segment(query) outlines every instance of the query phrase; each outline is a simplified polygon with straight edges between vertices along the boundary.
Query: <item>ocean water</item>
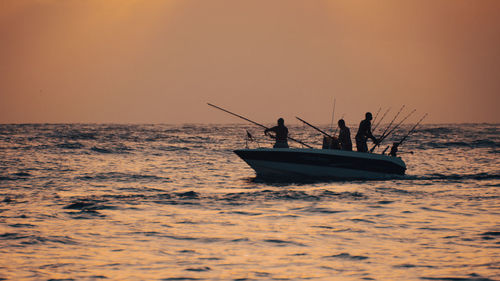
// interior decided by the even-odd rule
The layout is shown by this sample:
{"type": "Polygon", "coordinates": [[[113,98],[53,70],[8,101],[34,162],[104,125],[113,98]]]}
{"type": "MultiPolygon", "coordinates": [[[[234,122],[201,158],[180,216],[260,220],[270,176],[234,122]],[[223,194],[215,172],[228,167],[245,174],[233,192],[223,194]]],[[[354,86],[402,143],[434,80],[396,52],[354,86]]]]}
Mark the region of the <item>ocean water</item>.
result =
{"type": "MultiPolygon", "coordinates": [[[[440,280],[479,281],[500,280],[500,124],[424,125],[417,130],[400,149],[400,155],[407,164],[407,175],[404,179],[380,181],[313,182],[268,182],[255,178],[254,172],[231,151],[246,146],[246,129],[259,139],[258,143],[248,143],[251,147],[271,145],[260,129],[243,124],[225,125],[160,125],[37,124],[33,125],[0,125],[0,280],[440,280]]],[[[309,128],[297,125],[289,127],[292,136],[317,147],[321,146],[321,137],[309,128]]],[[[393,136],[396,141],[412,126],[405,126],[393,136]]]]}

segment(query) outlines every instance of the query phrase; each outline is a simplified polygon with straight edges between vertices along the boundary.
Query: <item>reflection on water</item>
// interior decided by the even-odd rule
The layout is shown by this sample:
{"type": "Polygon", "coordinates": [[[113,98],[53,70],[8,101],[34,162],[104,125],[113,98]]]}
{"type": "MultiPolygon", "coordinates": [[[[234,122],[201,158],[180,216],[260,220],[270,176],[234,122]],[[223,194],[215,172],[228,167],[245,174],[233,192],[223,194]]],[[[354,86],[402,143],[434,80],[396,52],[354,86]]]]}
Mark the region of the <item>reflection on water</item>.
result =
{"type": "MultiPolygon", "coordinates": [[[[261,132],[248,126],[82,125],[0,125],[0,279],[69,280],[394,280],[496,280],[500,272],[500,236],[499,215],[500,161],[498,157],[499,125],[482,125],[424,126],[399,150],[408,167],[408,175],[404,180],[342,182],[270,183],[255,179],[252,170],[231,151],[244,146],[245,128],[258,136],[261,132]]],[[[320,146],[321,138],[307,128],[290,126],[290,130],[295,137],[320,146]]]]}

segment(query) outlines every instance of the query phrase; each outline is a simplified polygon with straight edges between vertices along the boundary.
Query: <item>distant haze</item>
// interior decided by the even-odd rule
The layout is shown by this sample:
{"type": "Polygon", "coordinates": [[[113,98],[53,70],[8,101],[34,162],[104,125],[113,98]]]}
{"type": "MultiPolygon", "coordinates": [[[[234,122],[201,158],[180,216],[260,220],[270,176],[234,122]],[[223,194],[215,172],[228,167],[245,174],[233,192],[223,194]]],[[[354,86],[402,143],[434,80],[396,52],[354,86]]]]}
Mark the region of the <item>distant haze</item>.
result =
{"type": "Polygon", "coordinates": [[[0,0],[0,123],[69,123],[74,122],[153,123],[233,123],[242,121],[207,106],[205,102],[211,102],[260,122],[275,123],[278,117],[284,117],[287,123],[297,123],[294,117],[299,116],[313,123],[330,123],[334,97],[336,101],[336,117],[344,116],[348,123],[359,123],[366,111],[391,108],[392,117],[402,104],[418,112],[411,121],[415,122],[425,112],[430,113],[427,122],[438,123],[479,122],[500,123],[500,0],[442,0],[321,1],[267,0],[236,1],[154,0],[142,1],[136,0],[0,0]]]}

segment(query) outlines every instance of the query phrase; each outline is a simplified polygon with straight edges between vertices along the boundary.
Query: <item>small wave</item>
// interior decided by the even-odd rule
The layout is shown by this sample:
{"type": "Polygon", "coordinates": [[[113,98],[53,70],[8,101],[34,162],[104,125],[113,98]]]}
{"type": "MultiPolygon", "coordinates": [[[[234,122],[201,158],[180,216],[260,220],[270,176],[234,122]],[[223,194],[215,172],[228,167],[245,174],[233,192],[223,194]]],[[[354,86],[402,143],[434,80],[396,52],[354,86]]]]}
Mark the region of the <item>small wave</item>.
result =
{"type": "Polygon", "coordinates": [[[91,211],[107,209],[116,209],[116,207],[115,206],[107,205],[102,204],[102,202],[88,199],[89,200],[78,200],[64,207],[63,209],[69,209],[87,211],[91,211]]]}
{"type": "Polygon", "coordinates": [[[112,209],[117,209],[115,206],[103,204],[104,200],[83,199],[79,199],[74,201],[70,204],[62,208],[64,209],[71,210],[76,210],[79,212],[66,212],[74,219],[92,219],[106,217],[97,211],[99,210],[112,209]]]}
{"type": "Polygon", "coordinates": [[[427,176],[423,176],[411,177],[408,179],[425,180],[451,180],[455,181],[468,180],[489,180],[500,179],[500,174],[490,174],[486,173],[470,174],[447,174],[449,175],[436,173],[437,174],[432,174],[427,176]]]}
{"type": "Polygon", "coordinates": [[[74,219],[81,220],[85,220],[89,219],[90,220],[98,218],[102,218],[107,217],[97,211],[93,210],[82,210],[78,212],[65,212],[69,215],[74,219]]]}
{"type": "Polygon", "coordinates": [[[96,140],[97,138],[97,133],[93,132],[83,132],[76,130],[57,130],[44,135],[46,137],[58,139],[62,139],[81,140],[96,140]]]}
{"type": "Polygon", "coordinates": [[[326,198],[335,198],[339,199],[346,198],[356,198],[365,197],[361,193],[355,192],[343,192],[339,193],[333,192],[327,190],[315,191],[309,193],[304,191],[290,190],[280,190],[276,191],[272,190],[263,190],[261,191],[252,192],[230,193],[225,195],[220,199],[228,201],[251,200],[257,200],[261,199],[270,200],[295,200],[314,201],[318,201],[323,200],[326,198]]]}
{"type": "Polygon", "coordinates": [[[426,280],[445,281],[495,281],[495,280],[488,278],[482,277],[479,275],[474,273],[470,273],[468,277],[421,277],[420,279],[426,280]]]}
{"type": "Polygon", "coordinates": [[[0,240],[9,241],[19,241],[19,245],[32,245],[36,244],[55,243],[59,243],[64,244],[73,245],[77,244],[74,240],[67,236],[56,236],[44,237],[30,234],[18,233],[5,233],[0,235],[0,240]]]}
{"type": "Polygon", "coordinates": [[[201,238],[188,236],[167,235],[164,235],[160,237],[162,237],[176,240],[189,241],[197,241],[203,243],[214,243],[222,241],[224,239],[220,238],[202,237],[201,238]]]}
{"type": "Polygon", "coordinates": [[[346,253],[342,253],[335,255],[327,256],[324,258],[338,258],[342,259],[347,260],[359,261],[368,259],[368,257],[364,256],[350,255],[352,254],[346,253]]]}
{"type": "Polygon", "coordinates": [[[196,254],[198,253],[194,250],[181,250],[179,251],[178,252],[178,253],[185,254],[196,254]]]}
{"type": "Polygon", "coordinates": [[[95,146],[91,148],[91,150],[96,152],[103,153],[113,153],[113,151],[109,149],[100,148],[95,146]]]}
{"type": "Polygon", "coordinates": [[[268,190],[262,190],[264,191],[249,192],[233,193],[229,193],[225,195],[221,199],[229,201],[250,200],[260,199],[265,198],[263,199],[282,200],[298,200],[296,199],[305,200],[319,200],[318,196],[310,195],[303,191],[285,190],[276,191],[268,190]]]}
{"type": "Polygon", "coordinates": [[[131,153],[129,152],[134,150],[124,145],[116,145],[118,146],[108,147],[100,147],[94,146],[89,150],[96,152],[104,154],[122,154],[131,153]]]}
{"type": "MultiPolygon", "coordinates": [[[[431,227],[421,227],[417,229],[422,230],[437,231],[441,231],[448,232],[452,230],[448,228],[431,227]]],[[[433,209],[425,208],[425,210],[429,210],[439,212],[444,212],[444,211],[433,209]]],[[[422,209],[424,209],[423,207],[422,209]]]]}
{"type": "Polygon", "coordinates": [[[304,244],[292,241],[288,241],[279,239],[265,239],[264,242],[269,243],[270,243],[281,246],[291,245],[300,246],[306,246],[304,244]]]}
{"type": "Polygon", "coordinates": [[[24,172],[16,172],[18,173],[13,173],[7,176],[0,176],[0,181],[10,181],[21,180],[25,180],[32,176],[31,174],[24,172]]]}
{"type": "Polygon", "coordinates": [[[118,172],[108,172],[108,173],[86,174],[88,175],[76,177],[80,180],[86,180],[91,181],[95,180],[100,181],[107,181],[109,180],[122,182],[147,180],[148,181],[166,181],[170,178],[152,175],[130,174],[118,172]]]}
{"type": "Polygon", "coordinates": [[[399,265],[395,265],[394,268],[435,268],[435,266],[422,265],[406,264],[401,264],[399,265]]]}
{"type": "Polygon", "coordinates": [[[91,132],[84,132],[76,131],[72,131],[66,134],[60,134],[63,136],[70,139],[77,140],[93,140],[97,139],[97,133],[91,132]]]}
{"type": "Polygon", "coordinates": [[[157,148],[158,150],[171,152],[172,151],[186,151],[191,149],[188,147],[171,146],[162,146],[157,148]]]}
{"type": "Polygon", "coordinates": [[[333,210],[328,208],[310,207],[303,210],[306,212],[315,213],[332,214],[344,212],[346,211],[340,210],[333,210]]]}
{"type": "Polygon", "coordinates": [[[87,207],[91,207],[95,206],[95,203],[87,202],[76,202],[64,207],[64,209],[74,209],[83,210],[89,208],[87,207]]]}
{"type": "Polygon", "coordinates": [[[422,143],[421,142],[420,147],[424,149],[427,148],[483,148],[491,148],[495,149],[499,147],[500,143],[490,140],[482,139],[484,140],[475,140],[470,142],[458,141],[453,141],[443,142],[435,141],[422,143]]]}
{"type": "Polygon", "coordinates": [[[193,191],[190,191],[182,193],[177,193],[176,195],[181,198],[192,199],[197,199],[199,198],[199,194],[193,191]]]}
{"type": "Polygon", "coordinates": [[[486,232],[480,235],[487,235],[496,236],[500,236],[500,231],[492,231],[490,232],[486,232]]]}
{"type": "Polygon", "coordinates": [[[169,278],[164,278],[160,280],[163,281],[183,281],[198,280],[202,280],[204,279],[189,277],[171,277],[169,278]]]}
{"type": "Polygon", "coordinates": [[[199,272],[204,272],[212,270],[210,269],[212,268],[208,267],[204,266],[206,267],[193,268],[189,268],[185,269],[186,271],[199,272]]]}
{"type": "Polygon", "coordinates": [[[34,228],[35,226],[36,225],[28,224],[16,223],[18,224],[9,224],[10,227],[19,228],[34,228]]]}
{"type": "MultiPolygon", "coordinates": [[[[449,174],[433,173],[435,174],[421,175],[406,175],[399,180],[431,181],[435,181],[440,180],[446,181],[447,180],[452,181],[475,180],[491,180],[500,179],[500,174],[479,173],[477,174],[449,174]]],[[[383,188],[376,188],[381,190],[385,188],[383,188]]],[[[406,191],[401,190],[405,193],[406,191]]]]}
{"type": "Polygon", "coordinates": [[[456,132],[456,129],[454,129],[447,127],[437,127],[433,128],[422,128],[417,131],[421,133],[426,133],[434,135],[439,135],[444,134],[448,135],[456,132]]]}
{"type": "Polygon", "coordinates": [[[66,149],[80,149],[84,147],[84,145],[78,142],[73,142],[75,143],[70,142],[66,142],[66,143],[57,144],[56,146],[57,148],[66,149]]]}
{"type": "Polygon", "coordinates": [[[264,213],[258,212],[254,212],[238,211],[230,211],[232,212],[227,212],[225,213],[234,214],[248,216],[259,216],[263,214],[264,213]]]}
{"type": "Polygon", "coordinates": [[[483,240],[494,240],[498,238],[500,238],[500,231],[490,231],[481,234],[483,240]]]}
{"type": "MultiPolygon", "coordinates": [[[[78,198],[63,208],[77,210],[84,212],[95,212],[101,209],[115,208],[116,205],[123,206],[122,203],[135,204],[139,201],[145,201],[163,205],[200,204],[204,204],[212,202],[225,203],[232,205],[238,205],[245,204],[256,201],[277,201],[281,200],[292,201],[296,200],[303,201],[347,200],[357,200],[367,197],[357,192],[342,192],[338,193],[321,191],[322,190],[309,192],[287,190],[278,191],[262,190],[264,191],[232,193],[217,195],[211,195],[201,194],[194,191],[166,193],[149,193],[115,194],[110,194],[89,198],[78,198]],[[106,202],[113,202],[113,206],[108,206],[106,202]]],[[[341,210],[337,210],[325,208],[304,208],[304,212],[331,214],[342,212],[341,210]]],[[[231,213],[247,216],[258,216],[262,213],[256,212],[244,212],[236,211],[231,213]]]]}
{"type": "Polygon", "coordinates": [[[251,240],[248,238],[239,238],[235,239],[233,239],[230,241],[236,243],[239,242],[248,242],[251,240]]]}
{"type": "MultiPolygon", "coordinates": [[[[426,192],[422,191],[419,191],[407,190],[391,187],[378,187],[374,189],[378,192],[388,193],[405,194],[403,195],[410,194],[422,194],[426,192]]],[[[382,204],[381,202],[380,204],[382,204]]]]}
{"type": "Polygon", "coordinates": [[[356,222],[360,222],[371,223],[375,223],[375,222],[370,220],[364,219],[360,219],[354,218],[356,219],[350,219],[351,221],[356,222]]]}

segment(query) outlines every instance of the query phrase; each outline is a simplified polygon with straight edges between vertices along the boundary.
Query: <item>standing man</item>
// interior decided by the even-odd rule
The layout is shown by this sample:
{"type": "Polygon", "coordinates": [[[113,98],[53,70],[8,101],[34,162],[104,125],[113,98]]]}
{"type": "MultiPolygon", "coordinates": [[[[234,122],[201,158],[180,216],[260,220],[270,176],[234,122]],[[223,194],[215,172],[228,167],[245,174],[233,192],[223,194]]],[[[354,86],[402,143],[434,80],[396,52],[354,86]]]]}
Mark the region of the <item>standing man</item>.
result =
{"type": "Polygon", "coordinates": [[[273,132],[277,135],[273,136],[275,140],[274,148],[289,148],[287,140],[288,140],[288,130],[286,126],[284,124],[284,120],[283,118],[279,118],[277,122],[278,125],[267,129],[264,132],[267,136],[268,132],[273,132]]]}
{"type": "Polygon", "coordinates": [[[367,141],[368,138],[372,139],[372,141],[377,145],[378,141],[373,135],[371,131],[371,125],[372,115],[369,111],[365,115],[365,119],[360,122],[359,128],[357,133],[355,137],[356,141],[357,149],[358,152],[368,152],[367,141]]]}
{"type": "Polygon", "coordinates": [[[340,129],[339,137],[338,137],[340,144],[342,150],[351,151],[352,151],[352,143],[350,135],[350,129],[345,125],[345,121],[342,119],[341,118],[338,122],[338,125],[340,129]]]}

